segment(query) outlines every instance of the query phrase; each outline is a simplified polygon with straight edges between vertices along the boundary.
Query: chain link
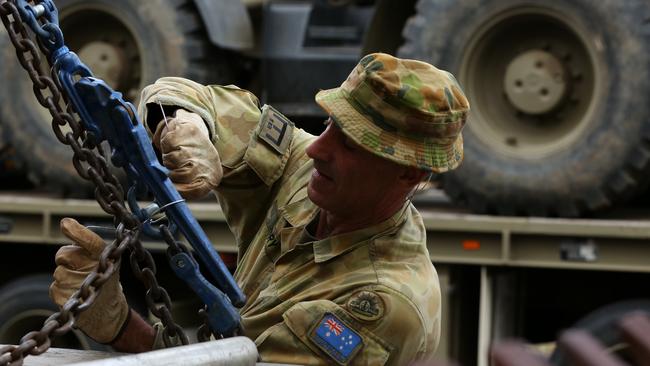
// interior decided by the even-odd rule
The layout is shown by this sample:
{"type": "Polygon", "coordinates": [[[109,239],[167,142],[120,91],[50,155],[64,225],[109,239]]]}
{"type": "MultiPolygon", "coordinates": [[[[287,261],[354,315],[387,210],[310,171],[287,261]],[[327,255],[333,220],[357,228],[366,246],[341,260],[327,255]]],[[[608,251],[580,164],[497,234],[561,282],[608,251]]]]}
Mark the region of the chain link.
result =
{"type": "MultiPolygon", "coordinates": [[[[171,313],[171,301],[165,289],[159,285],[155,277],[156,271],[155,263],[149,252],[145,250],[139,239],[141,223],[124,205],[124,193],[117,177],[111,173],[106,157],[101,147],[95,145],[93,136],[85,131],[76,114],[66,97],[52,68],[50,66],[51,77],[43,71],[41,53],[47,56],[50,51],[37,39],[38,46],[33,42],[22,22],[18,10],[12,0],[0,0],[0,17],[15,48],[19,62],[27,72],[34,86],[34,92],[39,103],[51,113],[53,133],[60,142],[71,147],[73,151],[73,165],[81,177],[94,183],[96,200],[104,211],[113,216],[116,229],[116,239],[105,248],[100,257],[98,268],[85,279],[79,290],[75,292],[59,311],[50,316],[39,331],[33,331],[27,334],[20,340],[19,345],[9,345],[0,348],[0,365],[22,365],[25,356],[42,354],[50,347],[52,338],[66,334],[73,326],[79,314],[92,305],[103,284],[118,270],[123,252],[128,248],[131,252],[130,261],[133,272],[143,283],[147,290],[146,299],[150,311],[162,321],[164,327],[163,340],[169,346],[175,344],[174,340],[179,339],[184,345],[190,342],[181,327],[173,321],[171,313]]],[[[52,28],[50,22],[38,23],[44,29],[52,28]]],[[[179,247],[165,228],[174,246],[174,251],[179,247]]]]}

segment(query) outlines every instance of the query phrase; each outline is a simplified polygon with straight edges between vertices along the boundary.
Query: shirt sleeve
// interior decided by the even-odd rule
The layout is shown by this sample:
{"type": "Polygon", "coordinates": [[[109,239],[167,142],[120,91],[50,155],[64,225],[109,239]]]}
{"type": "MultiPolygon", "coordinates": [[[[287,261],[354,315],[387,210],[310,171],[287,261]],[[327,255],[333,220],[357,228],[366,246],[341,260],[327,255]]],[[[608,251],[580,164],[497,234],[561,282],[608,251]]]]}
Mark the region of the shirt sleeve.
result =
{"type": "Polygon", "coordinates": [[[241,160],[250,140],[251,132],[257,128],[261,115],[258,99],[249,91],[233,86],[227,86],[213,85],[205,86],[187,79],[176,77],[165,77],[158,79],[155,83],[144,88],[141,95],[138,111],[150,134],[160,121],[159,105],[179,107],[200,115],[207,125],[211,138],[217,149],[224,165],[235,165],[241,160]]]}
{"type": "Polygon", "coordinates": [[[401,300],[386,294],[380,294],[387,309],[378,319],[365,320],[358,317],[345,305],[339,305],[329,300],[318,300],[294,304],[283,316],[283,322],[269,328],[259,336],[256,342],[261,359],[266,362],[306,364],[375,365],[405,365],[422,357],[421,351],[424,343],[422,324],[419,317],[412,307],[401,300]]]}
{"type": "Polygon", "coordinates": [[[216,193],[229,225],[242,251],[242,244],[250,242],[262,223],[277,191],[276,186],[281,177],[289,174],[306,161],[305,147],[313,137],[305,132],[296,128],[293,123],[270,106],[260,107],[257,98],[250,92],[235,86],[202,85],[193,81],[176,77],[166,77],[158,80],[153,84],[143,89],[138,110],[150,133],[160,121],[160,113],[156,116],[154,112],[161,110],[159,104],[165,107],[173,106],[182,108],[200,115],[206,123],[213,143],[218,151],[224,170],[224,176],[216,193]]]}

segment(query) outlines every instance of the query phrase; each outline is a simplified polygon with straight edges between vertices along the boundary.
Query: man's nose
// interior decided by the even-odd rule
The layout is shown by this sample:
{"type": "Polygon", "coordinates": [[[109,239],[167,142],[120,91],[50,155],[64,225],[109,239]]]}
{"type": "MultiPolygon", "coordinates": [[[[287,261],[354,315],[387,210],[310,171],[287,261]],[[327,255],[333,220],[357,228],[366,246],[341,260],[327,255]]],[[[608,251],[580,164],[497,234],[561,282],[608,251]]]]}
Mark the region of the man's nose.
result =
{"type": "Polygon", "coordinates": [[[331,132],[329,127],[315,140],[308,146],[306,150],[306,154],[311,158],[315,160],[328,161],[331,153],[331,152],[334,147],[331,140],[331,132]]]}

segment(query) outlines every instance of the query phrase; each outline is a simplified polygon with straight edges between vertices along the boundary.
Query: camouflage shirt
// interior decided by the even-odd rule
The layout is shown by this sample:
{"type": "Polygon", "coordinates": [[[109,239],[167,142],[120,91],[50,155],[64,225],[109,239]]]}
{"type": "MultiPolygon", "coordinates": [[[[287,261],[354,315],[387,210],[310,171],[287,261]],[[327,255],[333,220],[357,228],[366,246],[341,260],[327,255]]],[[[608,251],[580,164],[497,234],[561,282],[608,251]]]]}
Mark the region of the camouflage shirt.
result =
{"type": "Polygon", "coordinates": [[[140,113],[146,121],[146,104],[152,102],[179,106],[201,115],[208,125],[214,143],[221,157],[225,175],[216,193],[237,242],[239,259],[235,277],[248,299],[240,311],[245,334],[256,342],[262,361],[301,364],[338,364],[404,365],[415,359],[430,359],[438,343],[440,330],[440,290],[436,272],[430,261],[425,242],[425,229],[418,211],[409,203],[388,220],[371,227],[318,240],[310,235],[309,224],[315,222],[320,211],[307,197],[307,185],[313,169],[312,161],[305,155],[305,148],[316,138],[298,128],[268,105],[260,108],[255,95],[233,86],[203,86],[181,78],[163,78],[143,91],[140,113]]]}

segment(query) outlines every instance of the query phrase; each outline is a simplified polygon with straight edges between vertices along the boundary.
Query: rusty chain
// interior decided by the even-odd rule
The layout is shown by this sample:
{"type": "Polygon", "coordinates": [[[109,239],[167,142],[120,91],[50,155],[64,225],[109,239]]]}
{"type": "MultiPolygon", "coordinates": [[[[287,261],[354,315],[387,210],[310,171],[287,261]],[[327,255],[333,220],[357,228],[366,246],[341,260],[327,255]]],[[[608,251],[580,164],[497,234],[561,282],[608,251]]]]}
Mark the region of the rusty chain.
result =
{"type": "MultiPolygon", "coordinates": [[[[181,327],[173,321],[171,314],[171,300],[165,289],[159,285],[156,279],[156,268],[152,256],[142,245],[139,238],[141,223],[125,206],[123,190],[116,176],[111,173],[105,154],[101,146],[97,146],[83,128],[77,115],[65,95],[60,92],[61,88],[56,75],[48,76],[42,69],[41,52],[47,56],[48,52],[39,39],[35,45],[23,24],[15,4],[10,0],[0,0],[0,17],[15,48],[19,62],[27,72],[33,84],[33,89],[38,102],[49,111],[52,117],[52,127],[57,139],[62,143],[71,147],[73,151],[73,165],[81,177],[94,183],[96,200],[104,211],[113,216],[116,229],[116,239],[105,247],[101,255],[97,269],[86,278],[79,290],[75,292],[59,311],[50,316],[39,331],[33,331],[27,334],[20,340],[19,345],[8,345],[0,348],[0,365],[22,365],[25,356],[42,354],[50,347],[52,338],[66,333],[72,329],[79,314],[92,305],[101,287],[117,270],[123,253],[128,247],[130,251],[130,264],[137,278],[142,281],[147,290],[146,299],[150,311],[162,321],[164,327],[163,338],[166,345],[175,344],[174,339],[178,337],[183,345],[189,342],[181,327]],[[66,126],[70,131],[63,131],[66,126]]],[[[166,241],[178,247],[170,233],[166,241]]]]}

